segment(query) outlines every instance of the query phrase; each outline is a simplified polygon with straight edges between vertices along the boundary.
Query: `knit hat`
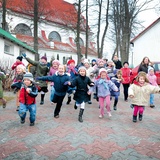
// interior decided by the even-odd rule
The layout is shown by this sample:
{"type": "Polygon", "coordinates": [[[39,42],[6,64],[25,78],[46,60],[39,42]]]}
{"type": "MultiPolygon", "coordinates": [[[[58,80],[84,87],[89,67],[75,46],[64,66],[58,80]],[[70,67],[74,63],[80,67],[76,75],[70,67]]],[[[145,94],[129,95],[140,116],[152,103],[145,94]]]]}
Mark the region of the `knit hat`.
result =
{"type": "Polygon", "coordinates": [[[15,59],[22,61],[23,57],[21,56],[19,56],[15,59]]]}
{"type": "Polygon", "coordinates": [[[154,72],[154,68],[150,66],[148,68],[148,72],[149,74],[150,70],[153,70],[154,72]]]}
{"type": "Polygon", "coordinates": [[[26,70],[26,67],[23,65],[21,64],[16,67],[19,69],[21,69],[25,74],[26,70]]]}
{"type": "Polygon", "coordinates": [[[84,66],[80,66],[82,67],[79,67],[78,72],[82,69],[86,71],[86,68],[84,66]]]}
{"type": "Polygon", "coordinates": [[[52,60],[52,64],[56,63],[59,67],[60,63],[58,60],[54,60],[53,62],[52,60]]]}
{"type": "Polygon", "coordinates": [[[107,70],[105,68],[101,68],[99,71],[99,76],[102,72],[106,72],[107,75],[107,70]]]}
{"type": "Polygon", "coordinates": [[[69,64],[73,63],[75,64],[75,61],[72,59],[70,59],[67,63],[67,65],[71,65],[69,64]]]}
{"type": "Polygon", "coordinates": [[[89,63],[88,59],[85,59],[84,61],[84,65],[86,63],[89,63]]]}
{"type": "Polygon", "coordinates": [[[92,62],[96,62],[96,59],[92,59],[92,62]]]}
{"type": "Polygon", "coordinates": [[[102,62],[104,63],[104,60],[102,59],[98,59],[97,62],[98,64],[102,62]]]}
{"type": "Polygon", "coordinates": [[[42,56],[41,59],[43,59],[47,61],[47,57],[46,56],[42,56]]]}
{"type": "Polygon", "coordinates": [[[33,78],[33,77],[32,73],[28,72],[25,74],[24,73],[23,80],[25,79],[29,79],[31,81],[35,80],[33,78]]]}

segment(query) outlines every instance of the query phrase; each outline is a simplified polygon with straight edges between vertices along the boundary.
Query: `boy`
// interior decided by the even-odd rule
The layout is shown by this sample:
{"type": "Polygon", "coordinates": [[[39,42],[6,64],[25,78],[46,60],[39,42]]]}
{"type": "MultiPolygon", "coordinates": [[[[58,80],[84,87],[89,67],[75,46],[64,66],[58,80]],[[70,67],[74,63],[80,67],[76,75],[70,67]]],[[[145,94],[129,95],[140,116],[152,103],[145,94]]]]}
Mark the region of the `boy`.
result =
{"type": "Polygon", "coordinates": [[[24,124],[25,123],[26,113],[29,109],[30,115],[30,126],[34,126],[36,117],[36,101],[35,99],[38,94],[38,90],[34,83],[33,82],[33,76],[30,72],[26,72],[28,73],[24,74],[22,87],[21,87],[20,91],[19,98],[20,105],[19,112],[18,112],[21,119],[21,124],[24,124]]]}

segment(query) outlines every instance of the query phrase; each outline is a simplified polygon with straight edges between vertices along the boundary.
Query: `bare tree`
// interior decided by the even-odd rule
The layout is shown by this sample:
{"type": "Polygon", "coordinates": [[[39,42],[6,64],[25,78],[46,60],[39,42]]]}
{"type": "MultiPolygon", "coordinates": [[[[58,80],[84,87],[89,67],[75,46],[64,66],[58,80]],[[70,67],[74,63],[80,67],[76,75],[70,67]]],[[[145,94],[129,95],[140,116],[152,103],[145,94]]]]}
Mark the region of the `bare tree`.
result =
{"type": "Polygon", "coordinates": [[[128,61],[129,57],[129,53],[130,43],[131,36],[137,25],[140,25],[140,22],[137,21],[137,17],[139,13],[147,9],[149,9],[148,6],[152,0],[146,0],[141,3],[140,4],[139,0],[122,0],[116,1],[118,0],[113,0],[112,3],[111,14],[111,18],[109,19],[113,22],[114,28],[112,34],[112,36],[115,35],[115,40],[114,40],[116,45],[115,47],[114,54],[116,54],[120,55],[121,59],[122,62],[127,61],[128,61]]]}
{"type": "Polygon", "coordinates": [[[6,30],[7,25],[6,20],[6,0],[2,0],[2,11],[3,9],[2,14],[2,29],[6,30]]]}
{"type": "Polygon", "coordinates": [[[88,39],[89,34],[88,36],[89,33],[88,28],[89,30],[88,25],[88,0],[86,0],[86,47],[85,54],[85,58],[87,58],[88,52],[88,43],[89,37],[88,39]]]}

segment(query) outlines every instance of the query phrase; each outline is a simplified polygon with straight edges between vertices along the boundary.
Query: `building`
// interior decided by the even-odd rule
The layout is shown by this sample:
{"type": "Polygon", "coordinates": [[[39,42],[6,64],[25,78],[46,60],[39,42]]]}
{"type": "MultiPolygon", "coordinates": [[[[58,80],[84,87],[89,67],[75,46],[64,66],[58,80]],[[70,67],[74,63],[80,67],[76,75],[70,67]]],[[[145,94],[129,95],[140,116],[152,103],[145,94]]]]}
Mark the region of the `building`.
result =
{"type": "MultiPolygon", "coordinates": [[[[25,52],[29,57],[34,58],[35,51],[29,46],[13,36],[8,32],[0,28],[0,40],[1,52],[0,63],[1,67],[4,66],[10,66],[15,62],[16,57],[20,56],[19,55],[19,53],[25,52]],[[13,58],[14,56],[15,58],[13,58]]],[[[24,60],[24,63],[27,64],[27,61],[24,60]]]]}
{"type": "MultiPolygon", "coordinates": [[[[68,58],[72,57],[77,62],[77,51],[75,42],[76,38],[75,30],[77,23],[77,12],[76,5],[68,3],[68,2],[61,0],[56,1],[52,0],[48,0],[46,1],[40,0],[39,9],[38,35],[38,43],[39,53],[40,57],[46,55],[49,61],[54,57],[55,59],[59,59],[61,63],[65,63],[68,58]]],[[[34,41],[33,40],[34,33],[33,32],[33,6],[31,1],[27,0],[7,0],[7,13],[6,18],[8,31],[23,42],[24,42],[33,48],[34,41]]],[[[93,34],[89,28],[90,32],[89,33],[89,38],[88,59],[90,60],[97,57],[97,53],[96,51],[95,44],[92,40],[93,38],[93,34]]],[[[81,28],[80,41],[81,49],[83,57],[85,53],[85,30],[86,26],[85,24],[85,20],[83,16],[81,16],[82,22],[80,28],[81,28]]],[[[2,8],[1,13],[0,18],[2,15],[2,8]]],[[[3,21],[1,17],[1,22],[3,21]]]]}
{"type": "Polygon", "coordinates": [[[134,38],[131,41],[132,50],[131,52],[130,61],[133,62],[134,67],[140,64],[142,60],[145,56],[149,57],[150,60],[154,62],[160,61],[160,18],[159,18],[156,20],[151,24],[144,30],[134,38]]]}

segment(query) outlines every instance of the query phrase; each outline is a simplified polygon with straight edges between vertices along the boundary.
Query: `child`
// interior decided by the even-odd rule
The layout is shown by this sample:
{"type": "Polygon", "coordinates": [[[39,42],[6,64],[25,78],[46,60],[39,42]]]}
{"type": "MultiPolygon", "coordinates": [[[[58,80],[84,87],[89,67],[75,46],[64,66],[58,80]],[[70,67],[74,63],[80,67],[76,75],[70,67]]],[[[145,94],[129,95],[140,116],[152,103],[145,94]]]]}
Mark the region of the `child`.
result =
{"type": "Polygon", "coordinates": [[[129,63],[128,62],[124,62],[123,64],[123,68],[121,68],[123,80],[122,84],[123,84],[124,99],[124,101],[128,102],[128,89],[130,85],[130,75],[131,71],[129,67],[129,63]]]}
{"type": "Polygon", "coordinates": [[[11,69],[12,67],[12,70],[16,70],[16,69],[18,65],[22,65],[25,66],[23,62],[22,61],[23,57],[22,56],[18,56],[16,59],[16,62],[12,65],[11,69]]]}
{"type": "Polygon", "coordinates": [[[82,116],[85,108],[85,102],[88,102],[89,100],[89,96],[91,93],[89,92],[88,85],[91,86],[95,85],[94,84],[90,79],[90,78],[86,76],[86,68],[84,66],[80,66],[82,67],[79,67],[78,71],[79,75],[70,83],[68,84],[74,87],[76,87],[76,91],[74,95],[74,98],[72,98],[76,101],[74,107],[76,110],[78,106],[79,107],[80,107],[79,117],[78,118],[79,122],[83,122],[82,116]]]}
{"type": "Polygon", "coordinates": [[[16,93],[16,104],[17,108],[16,111],[19,111],[19,104],[20,106],[19,101],[19,92],[22,84],[23,78],[23,76],[26,71],[25,65],[24,67],[21,63],[21,65],[18,65],[16,68],[16,76],[11,86],[12,89],[14,89],[14,93],[16,93]]]}
{"type": "Polygon", "coordinates": [[[109,118],[110,117],[112,116],[110,112],[110,90],[117,91],[118,91],[118,89],[114,83],[110,80],[107,79],[107,73],[106,69],[102,68],[99,71],[100,78],[99,79],[95,81],[94,90],[95,93],[96,89],[98,93],[97,94],[99,100],[100,112],[99,118],[103,118],[104,114],[104,101],[106,101],[106,107],[108,114],[109,118]]]}
{"type": "MultiPolygon", "coordinates": [[[[67,63],[67,65],[66,72],[69,73],[71,80],[72,80],[78,75],[78,71],[76,67],[75,66],[75,61],[72,59],[70,59],[67,63]]],[[[68,87],[68,92],[67,90],[68,95],[68,99],[66,103],[68,105],[71,101],[71,94],[74,93],[76,88],[74,87],[75,88],[68,87]]]]}
{"type": "Polygon", "coordinates": [[[109,91],[111,92],[111,96],[115,97],[114,102],[113,109],[116,110],[117,110],[118,96],[119,98],[120,92],[120,86],[122,81],[123,83],[122,72],[121,70],[118,70],[114,78],[113,76],[111,79],[111,81],[117,86],[118,90],[119,91],[115,92],[113,90],[109,91]]]}
{"type": "Polygon", "coordinates": [[[147,78],[146,73],[141,71],[136,78],[136,79],[133,84],[129,87],[129,97],[132,98],[132,103],[134,108],[133,115],[133,122],[137,122],[137,115],[139,111],[139,121],[143,121],[142,120],[144,109],[144,107],[148,105],[149,99],[150,94],[157,93],[159,93],[160,92],[160,88],[158,86],[154,86],[150,84],[149,83],[148,79],[147,78]]]}
{"type": "Polygon", "coordinates": [[[58,72],[55,72],[57,73],[51,76],[45,76],[39,77],[36,79],[43,81],[49,81],[54,82],[55,93],[54,94],[53,102],[56,103],[56,107],[54,111],[54,118],[59,118],[59,114],[61,109],[62,103],[67,91],[68,87],[67,85],[69,80],[70,80],[69,76],[65,73],[65,66],[63,65],[59,65],[58,70],[58,72]]]}
{"type": "MultiPolygon", "coordinates": [[[[52,64],[49,71],[49,75],[51,76],[55,74],[58,70],[58,68],[60,64],[61,63],[57,60],[53,60],[51,63],[52,64]]],[[[51,82],[51,91],[50,98],[51,104],[53,104],[52,100],[53,102],[54,92],[55,94],[54,84],[55,83],[51,82]]]]}
{"type": "MultiPolygon", "coordinates": [[[[156,86],[158,86],[157,82],[157,78],[155,74],[154,73],[154,68],[149,66],[148,68],[148,72],[147,77],[151,85],[156,86]]],[[[153,108],[155,107],[154,102],[154,94],[150,94],[150,107],[153,108]]]]}
{"type": "MultiPolygon", "coordinates": [[[[35,79],[38,77],[42,76],[46,76],[48,74],[49,70],[48,66],[47,65],[47,58],[46,56],[42,56],[39,61],[34,61],[27,57],[28,56],[24,53],[22,53],[22,55],[28,62],[34,66],[35,66],[36,70],[35,75],[32,75],[36,78],[35,79]]],[[[41,105],[45,104],[44,103],[45,92],[46,94],[48,91],[48,85],[46,81],[38,81],[39,85],[38,86],[38,92],[42,93],[41,94],[40,106],[41,105]]]]}
{"type": "Polygon", "coordinates": [[[6,78],[6,74],[5,76],[4,72],[0,72],[0,101],[2,102],[3,106],[4,109],[6,107],[6,103],[7,103],[3,96],[3,89],[2,84],[3,82],[2,81],[6,78]]]}
{"type": "Polygon", "coordinates": [[[19,98],[20,105],[19,112],[18,112],[21,119],[21,124],[24,124],[25,123],[26,113],[29,109],[30,115],[30,126],[34,126],[36,117],[36,97],[38,94],[38,90],[34,83],[33,82],[33,77],[32,73],[28,72],[25,74],[24,74],[22,87],[21,87],[20,91],[19,98]]]}

